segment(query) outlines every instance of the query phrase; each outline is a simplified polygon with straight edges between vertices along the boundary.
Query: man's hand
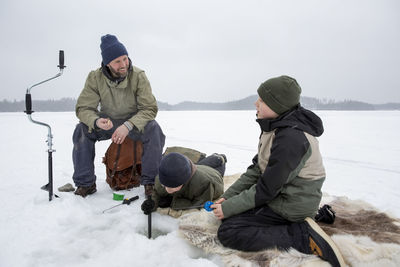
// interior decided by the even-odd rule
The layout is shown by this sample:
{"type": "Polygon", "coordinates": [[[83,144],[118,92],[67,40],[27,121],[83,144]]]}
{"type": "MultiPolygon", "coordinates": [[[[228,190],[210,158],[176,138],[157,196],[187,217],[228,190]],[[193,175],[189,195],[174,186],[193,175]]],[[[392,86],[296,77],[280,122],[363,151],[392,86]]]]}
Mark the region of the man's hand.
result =
{"type": "Polygon", "coordinates": [[[224,216],[221,203],[225,201],[227,199],[223,198],[221,198],[216,201],[215,201],[213,205],[210,206],[213,210],[214,215],[219,219],[221,220],[224,219],[224,216]]]}
{"type": "Polygon", "coordinates": [[[113,142],[117,144],[122,144],[124,140],[128,134],[129,132],[128,128],[124,125],[121,125],[115,130],[111,137],[113,142]]]}
{"type": "Polygon", "coordinates": [[[155,202],[150,198],[147,199],[142,203],[141,208],[145,215],[148,215],[152,213],[155,207],[155,202]]]}
{"type": "Polygon", "coordinates": [[[112,121],[110,119],[106,118],[100,118],[96,120],[96,126],[101,129],[105,130],[109,130],[112,129],[113,125],[112,121]]]}

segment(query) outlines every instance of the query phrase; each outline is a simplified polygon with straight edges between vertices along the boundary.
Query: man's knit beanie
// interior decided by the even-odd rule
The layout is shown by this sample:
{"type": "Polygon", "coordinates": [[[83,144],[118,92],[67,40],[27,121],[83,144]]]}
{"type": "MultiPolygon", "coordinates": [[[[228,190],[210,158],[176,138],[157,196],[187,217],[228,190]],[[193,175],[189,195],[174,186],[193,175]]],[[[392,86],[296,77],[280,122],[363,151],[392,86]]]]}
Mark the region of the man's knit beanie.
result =
{"type": "Polygon", "coordinates": [[[175,152],[171,152],[163,157],[160,164],[159,171],[159,179],[161,184],[167,187],[174,188],[178,187],[186,183],[190,179],[192,172],[192,165],[188,158],[181,154],[175,152]]]}
{"type": "Polygon", "coordinates": [[[268,107],[272,109],[275,113],[279,114],[279,115],[289,110],[298,104],[299,104],[300,100],[301,88],[295,79],[288,76],[280,76],[268,80],[261,84],[257,91],[259,96],[268,107]]]}
{"type": "Polygon", "coordinates": [[[123,55],[128,55],[128,53],[124,45],[118,41],[117,37],[113,35],[108,34],[101,37],[101,43],[100,45],[103,64],[106,65],[110,63],[113,60],[123,55]]]}

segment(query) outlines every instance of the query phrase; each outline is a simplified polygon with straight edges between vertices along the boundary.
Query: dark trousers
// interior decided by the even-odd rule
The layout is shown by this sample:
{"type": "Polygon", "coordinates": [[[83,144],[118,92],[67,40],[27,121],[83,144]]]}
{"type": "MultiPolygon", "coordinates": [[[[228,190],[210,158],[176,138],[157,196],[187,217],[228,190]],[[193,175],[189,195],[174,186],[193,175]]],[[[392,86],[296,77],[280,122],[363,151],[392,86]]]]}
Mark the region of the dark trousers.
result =
{"type": "Polygon", "coordinates": [[[297,223],[293,223],[289,221],[272,211],[267,205],[263,207],[250,210],[223,220],[218,230],[218,237],[220,241],[224,246],[235,249],[245,251],[258,251],[275,247],[282,250],[286,250],[292,247],[303,253],[307,253],[307,235],[308,231],[304,222],[297,223]]]}
{"type": "Polygon", "coordinates": [[[215,154],[213,154],[203,159],[196,163],[196,165],[203,165],[208,166],[217,170],[221,175],[222,176],[224,176],[225,170],[225,162],[220,158],[222,157],[215,154]]]}
{"type": "MultiPolygon", "coordinates": [[[[73,142],[74,146],[72,155],[74,167],[73,179],[76,186],[91,186],[96,180],[96,176],[94,170],[95,146],[95,141],[109,140],[114,132],[125,120],[112,120],[114,127],[111,129],[106,131],[101,129],[93,130],[90,134],[88,131],[88,126],[83,123],[77,125],[73,134],[73,142]]],[[[138,140],[143,143],[142,166],[141,185],[154,184],[154,180],[158,172],[165,140],[165,136],[162,131],[158,123],[154,120],[147,123],[142,133],[134,129],[126,136],[134,140],[138,140]]]]}

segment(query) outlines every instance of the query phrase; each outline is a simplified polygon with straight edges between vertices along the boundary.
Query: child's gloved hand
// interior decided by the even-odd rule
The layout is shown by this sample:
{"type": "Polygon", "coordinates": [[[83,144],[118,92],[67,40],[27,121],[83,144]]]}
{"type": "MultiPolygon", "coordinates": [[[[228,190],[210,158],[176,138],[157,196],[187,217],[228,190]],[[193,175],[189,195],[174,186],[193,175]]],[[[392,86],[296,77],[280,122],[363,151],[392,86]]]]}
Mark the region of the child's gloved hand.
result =
{"type": "Polygon", "coordinates": [[[333,224],[335,220],[335,212],[330,205],[325,204],[323,207],[318,210],[318,212],[315,217],[315,221],[329,224],[333,224]]]}
{"type": "Polygon", "coordinates": [[[169,196],[161,197],[159,198],[158,202],[158,206],[161,208],[171,207],[170,206],[173,198],[172,195],[167,195],[169,196]]]}
{"type": "Polygon", "coordinates": [[[150,198],[147,199],[142,203],[141,208],[145,215],[149,215],[154,210],[155,206],[155,202],[150,198]]]}

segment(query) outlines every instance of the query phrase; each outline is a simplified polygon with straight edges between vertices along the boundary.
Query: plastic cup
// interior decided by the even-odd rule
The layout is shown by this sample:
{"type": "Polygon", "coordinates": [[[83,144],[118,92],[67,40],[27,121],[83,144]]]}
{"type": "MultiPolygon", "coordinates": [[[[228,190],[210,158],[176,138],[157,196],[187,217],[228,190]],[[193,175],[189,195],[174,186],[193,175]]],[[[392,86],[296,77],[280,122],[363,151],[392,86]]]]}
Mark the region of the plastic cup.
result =
{"type": "Polygon", "coordinates": [[[124,198],[124,194],[115,192],[113,194],[113,200],[122,201],[124,198]]]}

